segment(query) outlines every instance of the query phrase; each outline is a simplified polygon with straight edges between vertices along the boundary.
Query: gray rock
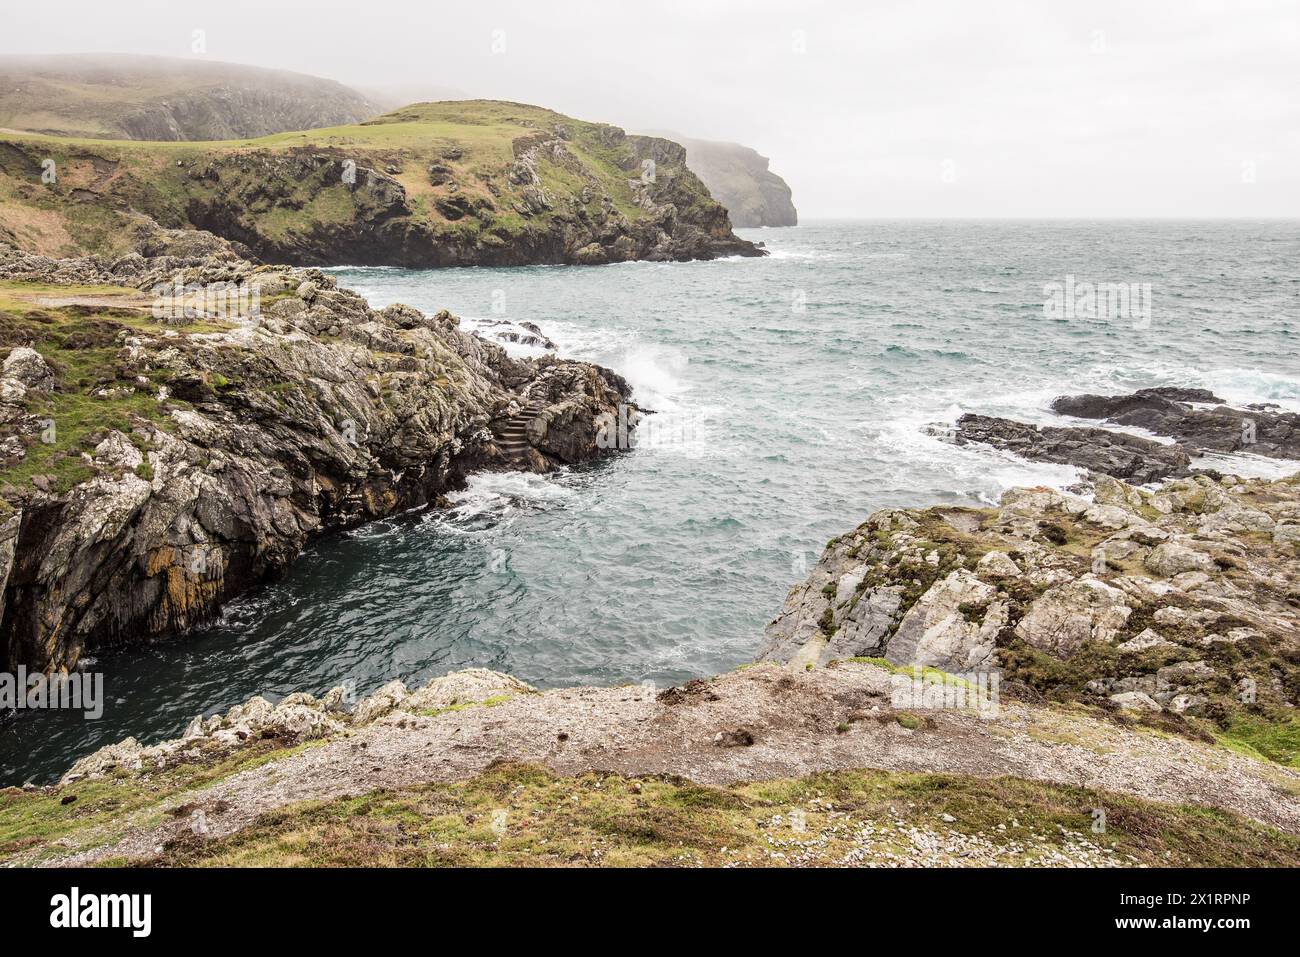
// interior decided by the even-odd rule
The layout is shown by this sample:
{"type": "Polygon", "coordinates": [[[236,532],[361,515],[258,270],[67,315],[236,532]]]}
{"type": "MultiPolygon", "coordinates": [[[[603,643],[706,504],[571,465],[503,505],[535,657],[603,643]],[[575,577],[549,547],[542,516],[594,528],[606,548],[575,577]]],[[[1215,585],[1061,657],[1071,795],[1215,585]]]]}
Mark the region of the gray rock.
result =
{"type": "Polygon", "coordinates": [[[1015,634],[1031,645],[1058,658],[1067,659],[1088,640],[1110,642],[1124,625],[1132,611],[1124,592],[1092,577],[1087,577],[1051,588],[1033,602],[1028,611],[1016,626],[1015,634]]]}
{"type": "MultiPolygon", "coordinates": [[[[124,329],[111,383],[100,391],[111,399],[147,388],[168,420],[165,430],[140,420],[131,433],[109,430],[86,459],[94,474],[67,491],[45,474],[4,497],[17,515],[18,531],[0,540],[8,639],[0,645],[0,667],[73,668],[86,649],[125,639],[141,640],[182,633],[211,619],[227,599],[283,571],[314,537],[433,502],[473,471],[512,469],[546,471],[618,453],[616,444],[600,445],[600,420],[616,417],[620,404],[637,413],[627,383],[608,369],[553,358],[513,359],[501,347],[459,330],[455,317],[396,306],[377,312],[320,270],[261,268],[230,258],[133,257],[109,264],[99,260],[47,260],[0,245],[0,277],[110,285],[207,284],[245,279],[265,296],[282,296],[257,323],[238,322],[218,331],[124,329]],[[492,442],[491,425],[504,422],[509,403],[532,406],[542,426],[509,449],[492,442]],[[155,392],[150,373],[167,369],[168,389],[155,392]]],[[[49,365],[32,349],[18,347],[7,354],[3,379],[20,398],[52,381],[49,365]]],[[[40,434],[43,413],[36,407],[12,409],[0,439],[40,434]]]]}
{"type": "Polygon", "coordinates": [[[409,696],[406,686],[401,680],[394,680],[386,684],[359,702],[353,712],[353,719],[355,724],[366,724],[403,706],[409,696]]]}
{"type": "Polygon", "coordinates": [[[1118,650],[1125,653],[1133,653],[1155,648],[1177,647],[1175,643],[1166,639],[1150,628],[1147,628],[1133,638],[1126,641],[1117,646],[1118,650]]]}
{"type": "Polygon", "coordinates": [[[1102,429],[1046,426],[1040,427],[1005,419],[966,413],[959,419],[952,440],[959,444],[977,443],[984,444],[1033,460],[1072,465],[1139,484],[1144,484],[1189,473],[1190,457],[1183,449],[1136,436],[1102,429]]]}
{"type": "Polygon", "coordinates": [[[956,672],[993,670],[995,639],[1008,618],[1004,603],[995,601],[997,590],[966,571],[955,571],[932,587],[907,611],[886,648],[886,658],[894,664],[918,664],[956,672]],[[970,613],[976,620],[967,620],[970,613]]]}
{"type": "Polygon", "coordinates": [[[515,695],[534,693],[537,689],[511,676],[482,668],[474,668],[459,671],[435,678],[408,696],[401,705],[404,710],[415,711],[433,711],[465,704],[480,703],[490,699],[511,697],[515,695]]]}
{"type": "Polygon", "coordinates": [[[1139,691],[1129,691],[1110,696],[1110,700],[1126,710],[1158,712],[1163,710],[1162,706],[1147,694],[1139,691]]]}
{"type": "Polygon", "coordinates": [[[1005,552],[997,551],[990,551],[981,558],[977,566],[977,574],[983,579],[1015,578],[1023,574],[1022,569],[1005,552]]]}
{"type": "Polygon", "coordinates": [[[1163,542],[1154,548],[1144,561],[1145,567],[1155,574],[1164,577],[1173,577],[1186,572],[1198,571],[1208,573],[1215,571],[1217,567],[1214,561],[1208,554],[1176,541],[1163,542]]]}

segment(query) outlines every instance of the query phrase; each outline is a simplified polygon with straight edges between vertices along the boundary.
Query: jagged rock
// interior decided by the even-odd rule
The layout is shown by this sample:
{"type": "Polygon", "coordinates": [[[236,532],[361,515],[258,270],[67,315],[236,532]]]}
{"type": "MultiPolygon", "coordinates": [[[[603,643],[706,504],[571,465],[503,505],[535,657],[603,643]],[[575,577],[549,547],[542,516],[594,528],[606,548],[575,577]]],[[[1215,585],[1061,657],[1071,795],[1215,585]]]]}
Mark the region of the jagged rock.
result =
{"type": "Polygon", "coordinates": [[[228,712],[227,719],[230,723],[246,722],[254,726],[258,725],[269,717],[274,710],[274,706],[265,698],[261,696],[254,696],[242,705],[237,705],[228,712]]]}
{"type": "Polygon", "coordinates": [[[94,457],[97,461],[110,468],[121,468],[133,470],[142,464],[144,457],[128,437],[119,431],[114,430],[94,448],[94,457]]]}
{"type": "Polygon", "coordinates": [[[259,730],[263,736],[282,738],[295,743],[334,735],[342,732],[344,728],[342,724],[330,718],[318,707],[310,707],[304,704],[282,704],[278,706],[261,722],[259,730]]]}
{"type": "Polygon", "coordinates": [[[1096,502],[1044,488],[1009,490],[995,509],[884,510],[829,544],[805,581],[791,590],[778,616],[768,625],[758,659],[815,666],[855,655],[883,657],[896,664],[924,664],[959,672],[997,669],[1006,687],[1026,686],[1052,699],[1090,701],[1133,692],[1168,710],[1217,717],[1241,711],[1236,688],[1248,676],[1261,708],[1283,717],[1295,708],[1293,689],[1300,680],[1300,635],[1293,624],[1300,590],[1294,543],[1264,531],[1300,522],[1300,475],[1278,481],[1199,475],[1147,490],[1104,477],[1097,480],[1096,502]],[[1225,518],[1208,534],[1201,531],[1215,515],[1225,518]],[[1194,648],[1200,660],[1182,660],[1194,648]]]}
{"type": "Polygon", "coordinates": [[[997,551],[991,551],[982,557],[977,566],[977,573],[984,579],[995,579],[1016,577],[1023,574],[1022,569],[1005,552],[997,551]]]}
{"type": "Polygon", "coordinates": [[[598,243],[592,242],[579,249],[575,254],[575,260],[578,264],[589,265],[597,265],[607,263],[609,258],[605,248],[598,243]]]}
{"type": "Polygon", "coordinates": [[[934,585],[906,612],[887,648],[886,658],[896,664],[916,664],[935,667],[948,671],[988,671],[994,667],[993,657],[996,637],[1007,621],[1006,604],[995,600],[998,591],[966,571],[959,569],[934,585]]]}
{"type": "Polygon", "coordinates": [[[1214,677],[1215,672],[1203,661],[1183,661],[1157,669],[1157,677],[1159,681],[1166,682],[1175,688],[1208,680],[1214,677]]]}
{"type": "Polygon", "coordinates": [[[1058,413],[1084,418],[1105,420],[1111,424],[1143,428],[1157,435],[1170,437],[1188,448],[1218,452],[1244,451],[1265,456],[1293,459],[1300,458],[1300,414],[1268,411],[1259,409],[1243,410],[1231,408],[1207,390],[1164,388],[1142,390],[1127,396],[1080,395],[1059,397],[1052,402],[1052,409],[1058,413]],[[1198,408],[1188,403],[1215,403],[1215,408],[1198,408]]]}
{"type": "Polygon", "coordinates": [[[1277,525],[1272,532],[1272,538],[1275,543],[1280,545],[1284,545],[1288,544],[1293,545],[1300,543],[1300,524],[1289,524],[1287,525],[1277,525]]]}
{"type": "MultiPolygon", "coordinates": [[[[618,452],[617,444],[600,445],[601,422],[627,408],[634,423],[637,413],[627,382],[607,369],[550,357],[513,359],[500,346],[464,332],[448,312],[430,316],[400,304],[377,312],[321,271],[269,268],[226,257],[199,259],[52,260],[20,253],[0,243],[0,276],[55,284],[155,286],[236,284],[281,298],[259,317],[249,314],[209,320],[219,331],[190,331],[184,323],[156,329],[98,316],[89,332],[121,347],[108,383],[95,387],[107,413],[114,401],[148,395],[169,420],[165,429],[123,408],[131,430],[104,429],[85,451],[93,475],[66,490],[44,473],[5,497],[17,514],[18,529],[0,549],[6,633],[0,644],[0,667],[72,668],[85,650],[106,641],[138,640],[185,631],[215,616],[224,600],[285,569],[309,541],[320,534],[436,501],[475,470],[514,468],[546,471],[618,452]],[[522,449],[503,449],[491,430],[513,404],[537,403],[539,427],[521,437],[522,449]],[[165,390],[154,385],[147,374],[161,368],[169,374],[165,390]]],[[[50,368],[34,350],[18,347],[7,352],[5,380],[19,389],[15,410],[0,427],[0,441],[19,439],[19,451],[43,430],[46,413],[11,372],[40,387],[50,368]]]]}
{"type": "Polygon", "coordinates": [[[1183,449],[1136,436],[1102,429],[1044,426],[1034,426],[1006,419],[966,413],[958,420],[955,432],[947,437],[958,444],[981,443],[1034,460],[1070,465],[1140,484],[1146,484],[1166,478],[1189,474],[1190,457],[1183,449]]]}
{"type": "Polygon", "coordinates": [[[54,384],[55,374],[40,354],[34,349],[19,345],[11,350],[3,363],[3,377],[20,383],[28,390],[47,390],[54,384]]]}
{"type": "Polygon", "coordinates": [[[330,689],[320,700],[308,692],[291,693],[274,706],[262,696],[255,696],[221,714],[193,718],[180,738],[144,747],[134,737],[109,745],[76,762],[62,778],[61,785],[90,777],[164,769],[174,764],[218,758],[260,740],[272,739],[283,746],[348,734],[350,729],[366,726],[400,709],[404,711],[435,710],[518,695],[536,693],[536,689],[508,675],[476,667],[435,678],[418,691],[409,694],[401,679],[389,682],[361,701],[349,715],[346,705],[349,692],[343,685],[330,689]]]}
{"type": "Polygon", "coordinates": [[[1149,627],[1133,638],[1119,644],[1116,649],[1125,653],[1135,653],[1153,648],[1176,647],[1175,643],[1168,641],[1149,627]]]}
{"type": "Polygon", "coordinates": [[[436,710],[463,704],[481,702],[489,699],[536,692],[533,687],[509,675],[481,668],[473,668],[455,672],[433,679],[423,687],[410,694],[401,705],[402,709],[415,711],[436,710]]]}
{"type": "Polygon", "coordinates": [[[1198,715],[1202,713],[1209,699],[1205,695],[1191,694],[1178,694],[1168,702],[1168,709],[1176,713],[1198,715]]]}
{"type": "Polygon", "coordinates": [[[103,777],[116,771],[133,772],[141,769],[144,749],[134,737],[129,737],[119,742],[106,746],[79,760],[63,776],[60,783],[68,783],[87,778],[103,777]]]}
{"type": "Polygon", "coordinates": [[[365,724],[391,712],[403,706],[409,697],[409,691],[402,680],[394,680],[384,685],[358,703],[353,713],[353,719],[356,723],[365,724]]]}
{"type": "Polygon", "coordinates": [[[334,714],[345,713],[349,711],[350,700],[352,696],[350,689],[345,686],[337,686],[330,689],[321,700],[321,706],[328,713],[334,714]]]}

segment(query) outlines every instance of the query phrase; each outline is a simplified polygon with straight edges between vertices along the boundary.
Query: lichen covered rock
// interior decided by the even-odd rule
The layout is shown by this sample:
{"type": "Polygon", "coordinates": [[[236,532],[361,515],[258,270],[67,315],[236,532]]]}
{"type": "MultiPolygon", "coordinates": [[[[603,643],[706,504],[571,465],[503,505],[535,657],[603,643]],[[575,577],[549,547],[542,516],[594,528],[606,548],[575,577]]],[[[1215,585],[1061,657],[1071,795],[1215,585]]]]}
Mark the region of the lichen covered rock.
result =
{"type": "Polygon", "coordinates": [[[854,656],[882,657],[895,666],[922,665],[956,673],[998,672],[1005,686],[1029,694],[1155,713],[1210,716],[1224,727],[1244,718],[1283,726],[1294,720],[1300,695],[1300,550],[1295,537],[1275,530],[1292,527],[1300,502],[1300,476],[1276,480],[1196,475],[1147,490],[1099,475],[1093,500],[1044,488],[1008,490],[997,509],[936,508],[877,512],[854,531],[831,541],[806,581],[792,589],[777,617],[768,625],[759,659],[815,666],[854,656]]]}
{"type": "Polygon", "coordinates": [[[9,332],[42,345],[53,364],[29,347],[0,348],[8,390],[0,390],[0,501],[19,519],[0,541],[3,626],[0,667],[73,668],[86,649],[186,631],[213,616],[225,599],[285,569],[313,537],[436,501],[477,469],[548,470],[617,453],[598,441],[602,421],[634,409],[626,381],[605,368],[548,357],[513,359],[501,347],[460,330],[457,317],[394,305],[379,311],[320,271],[260,267],[235,258],[51,260],[0,247],[0,277],[145,289],[140,297],[101,297],[130,306],[88,313],[72,303],[60,323],[30,322],[9,332]],[[168,297],[174,289],[243,290],[216,309],[205,296],[190,294],[183,309],[157,311],[149,296],[168,297]],[[497,429],[526,407],[538,426],[505,443],[497,429]],[[98,357],[93,376],[69,371],[98,357]],[[47,471],[36,471],[26,461],[38,453],[47,471]]]}

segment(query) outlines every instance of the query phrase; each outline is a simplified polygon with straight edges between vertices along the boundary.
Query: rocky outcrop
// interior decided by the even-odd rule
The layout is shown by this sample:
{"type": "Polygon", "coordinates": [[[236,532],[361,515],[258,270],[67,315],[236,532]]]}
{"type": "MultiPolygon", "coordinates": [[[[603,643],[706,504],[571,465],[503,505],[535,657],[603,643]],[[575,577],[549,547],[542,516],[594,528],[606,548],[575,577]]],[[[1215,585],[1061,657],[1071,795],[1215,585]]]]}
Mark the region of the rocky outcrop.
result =
{"type": "Polygon", "coordinates": [[[525,468],[541,471],[611,453],[601,431],[628,400],[628,384],[608,369],[554,358],[512,359],[501,347],[460,331],[457,317],[394,305],[377,311],[322,272],[264,268],[233,258],[56,262],[0,249],[0,276],[131,285],[151,292],[110,302],[36,299],[40,308],[0,317],[5,358],[0,390],[0,495],[7,518],[0,517],[0,578],[5,581],[0,667],[73,668],[86,649],[181,632],[211,617],[226,598],[284,569],[315,536],[437,501],[475,469],[525,468]],[[523,447],[502,449],[493,427],[528,411],[523,447]],[[154,295],[170,297],[176,284],[192,290],[160,311],[154,295]]]}
{"type": "Polygon", "coordinates": [[[971,443],[985,444],[1032,460],[1071,465],[1138,484],[1146,484],[1168,478],[1187,476],[1190,471],[1191,457],[1184,449],[1134,435],[1097,428],[1035,426],[1006,419],[967,413],[959,418],[955,431],[941,435],[959,445],[971,443]]]}
{"type": "Polygon", "coordinates": [[[106,746],[76,762],[59,780],[64,785],[87,779],[158,772],[182,764],[208,762],[268,738],[283,747],[316,740],[345,736],[351,729],[369,725],[395,712],[427,716],[476,704],[495,704],[515,695],[536,693],[534,688],[510,676],[477,667],[437,677],[415,691],[409,691],[401,680],[390,682],[358,701],[349,686],[337,686],[318,698],[308,692],[291,693],[274,705],[259,694],[221,714],[194,717],[181,737],[145,746],[132,737],[106,746]]]}
{"type": "Polygon", "coordinates": [[[1009,687],[1068,700],[1206,716],[1225,723],[1244,715],[1285,724],[1294,718],[1300,695],[1300,475],[1279,482],[1199,475],[1166,483],[1154,491],[1098,476],[1094,500],[1044,489],[1008,491],[997,509],[938,508],[878,511],[854,531],[831,542],[806,581],[794,588],[767,629],[760,659],[816,666],[861,655],[900,665],[925,665],[956,673],[997,671],[1009,687]]]}
{"type": "Polygon", "coordinates": [[[669,137],[683,144],[687,152],[686,162],[708,188],[710,193],[728,210],[733,225],[740,228],[796,226],[798,218],[790,187],[781,177],[769,169],[769,159],[751,148],[739,144],[682,138],[675,136],[669,137]]]}
{"type": "Polygon", "coordinates": [[[1224,453],[1243,452],[1277,458],[1300,459],[1300,414],[1284,412],[1262,405],[1244,409],[1231,408],[1207,390],[1158,388],[1142,390],[1127,396],[1076,395],[1059,397],[1051,403],[1053,411],[1063,415],[1102,420],[1113,425],[1143,428],[1155,434],[1172,438],[1185,447],[1193,450],[1224,453]]]}
{"type": "MultiPolygon", "coordinates": [[[[763,254],[754,244],[734,236],[726,208],[714,201],[685,164],[685,151],[677,144],[649,137],[627,136],[616,127],[603,127],[606,148],[616,151],[638,213],[634,216],[622,209],[599,178],[590,172],[560,133],[525,132],[513,141],[516,159],[506,178],[512,189],[487,187],[489,195],[472,198],[461,187],[433,204],[441,222],[422,219],[415,199],[396,176],[382,168],[389,164],[365,157],[355,169],[355,187],[346,191],[350,211],[334,220],[311,217],[290,234],[269,229],[261,210],[284,203],[301,212],[337,193],[351,157],[341,150],[301,149],[220,155],[189,170],[188,178],[198,186],[185,211],[192,225],[242,244],[267,261],[302,265],[503,266],[543,263],[593,265],[633,260],[672,261],[763,254]],[[578,191],[564,196],[550,184],[557,169],[584,182],[578,191]],[[510,213],[524,221],[523,229],[498,230],[493,227],[510,213]],[[442,221],[461,223],[470,228],[445,229],[442,221]],[[642,173],[653,168],[653,179],[642,173]],[[512,190],[519,198],[508,202],[512,190]]],[[[458,187],[452,165],[442,163],[435,187],[458,187]]]]}

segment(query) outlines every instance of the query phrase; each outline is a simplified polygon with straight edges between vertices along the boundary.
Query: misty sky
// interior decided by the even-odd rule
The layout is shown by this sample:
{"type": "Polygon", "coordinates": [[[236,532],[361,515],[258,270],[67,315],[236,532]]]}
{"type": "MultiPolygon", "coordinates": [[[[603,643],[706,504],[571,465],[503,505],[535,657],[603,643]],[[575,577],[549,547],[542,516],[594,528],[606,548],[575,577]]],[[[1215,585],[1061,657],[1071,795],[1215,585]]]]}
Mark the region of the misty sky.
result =
{"type": "Polygon", "coordinates": [[[448,91],[541,104],[581,118],[745,143],[763,152],[790,184],[803,218],[925,216],[1300,216],[1300,0],[1090,0],[1086,3],[955,0],[804,2],[792,0],[663,0],[653,3],[480,0],[452,4],[428,0],[179,0],[64,0],[54,4],[6,2],[0,52],[127,52],[190,56],[193,30],[205,30],[208,58],[290,69],[335,79],[369,92],[388,90],[412,96],[448,91]]]}

